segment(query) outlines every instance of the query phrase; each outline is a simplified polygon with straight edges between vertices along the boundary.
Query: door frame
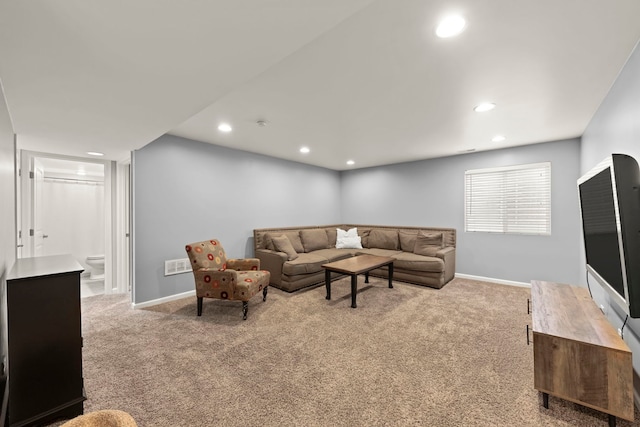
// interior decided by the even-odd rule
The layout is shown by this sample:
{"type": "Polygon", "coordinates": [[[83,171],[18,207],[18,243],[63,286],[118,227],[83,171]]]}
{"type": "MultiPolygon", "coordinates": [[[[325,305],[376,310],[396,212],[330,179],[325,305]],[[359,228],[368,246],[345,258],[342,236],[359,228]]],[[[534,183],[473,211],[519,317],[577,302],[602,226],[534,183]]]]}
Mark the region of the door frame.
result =
{"type": "Polygon", "coordinates": [[[120,192],[117,183],[118,170],[114,161],[91,158],[79,157],[25,150],[19,150],[20,166],[16,171],[19,182],[21,204],[16,206],[19,211],[21,228],[16,232],[20,237],[21,253],[22,257],[32,256],[33,238],[28,234],[32,224],[31,211],[32,213],[30,172],[32,172],[33,158],[46,158],[67,160],[88,163],[104,164],[104,173],[105,245],[105,273],[104,292],[108,294],[116,292],[127,292],[130,280],[123,282],[119,270],[122,266],[116,255],[120,244],[117,231],[120,225],[117,223],[129,215],[121,215],[116,211],[123,206],[116,202],[120,192]]]}
{"type": "Polygon", "coordinates": [[[131,232],[131,160],[127,159],[118,162],[116,166],[116,204],[115,208],[116,220],[116,227],[114,238],[116,248],[115,252],[116,266],[115,274],[117,284],[114,288],[114,292],[123,293],[128,292],[132,294],[131,265],[132,267],[131,232]]]}

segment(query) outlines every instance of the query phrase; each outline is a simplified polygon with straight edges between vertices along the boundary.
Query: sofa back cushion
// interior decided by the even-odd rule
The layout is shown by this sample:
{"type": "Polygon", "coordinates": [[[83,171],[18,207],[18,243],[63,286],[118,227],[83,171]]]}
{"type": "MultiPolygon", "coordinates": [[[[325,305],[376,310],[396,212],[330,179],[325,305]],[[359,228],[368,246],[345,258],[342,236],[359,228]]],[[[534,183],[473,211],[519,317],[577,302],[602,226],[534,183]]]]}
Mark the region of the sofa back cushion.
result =
{"type": "Polygon", "coordinates": [[[265,248],[271,250],[277,250],[273,242],[273,238],[279,236],[283,236],[287,237],[293,248],[297,253],[303,253],[305,252],[299,233],[296,229],[295,231],[280,231],[270,232],[265,234],[266,241],[265,248]]]}
{"type": "MultiPolygon", "coordinates": [[[[357,233],[361,238],[361,243],[363,247],[364,248],[368,248],[368,240],[371,229],[370,228],[362,227],[356,227],[357,229],[357,233]]],[[[354,227],[349,227],[352,228],[354,227]]]]}
{"type": "Polygon", "coordinates": [[[300,231],[300,236],[305,252],[309,252],[320,249],[325,249],[329,248],[329,241],[328,236],[325,229],[304,229],[300,231]]]}
{"type": "Polygon", "coordinates": [[[326,228],[325,230],[327,234],[328,237],[329,247],[335,247],[337,242],[337,228],[326,228]]]}
{"type": "Polygon", "coordinates": [[[413,253],[414,251],[416,239],[418,231],[407,231],[399,230],[398,232],[400,243],[400,249],[405,252],[409,252],[413,253]]]}
{"type": "Polygon", "coordinates": [[[417,235],[414,249],[414,253],[420,255],[435,257],[437,251],[444,247],[443,240],[443,232],[428,232],[420,231],[417,235]]]}
{"type": "MultiPolygon", "coordinates": [[[[371,248],[368,241],[371,229],[378,229],[414,233],[421,231],[429,233],[443,233],[443,239],[444,247],[456,247],[456,229],[452,228],[423,227],[407,226],[384,226],[357,224],[333,224],[322,226],[269,228],[258,229],[254,229],[254,250],[265,249],[275,249],[268,235],[281,235],[286,233],[296,251],[300,254],[306,252],[302,244],[299,232],[305,229],[323,229],[327,234],[330,248],[335,247],[336,243],[336,228],[341,228],[345,230],[357,227],[357,232],[361,239],[362,246],[365,248],[371,248]]],[[[399,240],[399,248],[406,252],[412,252],[410,240],[407,247],[403,246],[408,242],[403,236],[404,243],[399,240]]]]}
{"type": "Polygon", "coordinates": [[[287,254],[287,260],[294,260],[298,258],[298,254],[292,245],[289,239],[284,235],[280,235],[278,236],[273,236],[271,239],[275,248],[275,250],[279,252],[283,252],[287,254]]]}
{"type": "Polygon", "coordinates": [[[368,239],[368,247],[373,248],[397,250],[399,245],[398,234],[398,230],[376,229],[372,229],[369,234],[368,239]]]}

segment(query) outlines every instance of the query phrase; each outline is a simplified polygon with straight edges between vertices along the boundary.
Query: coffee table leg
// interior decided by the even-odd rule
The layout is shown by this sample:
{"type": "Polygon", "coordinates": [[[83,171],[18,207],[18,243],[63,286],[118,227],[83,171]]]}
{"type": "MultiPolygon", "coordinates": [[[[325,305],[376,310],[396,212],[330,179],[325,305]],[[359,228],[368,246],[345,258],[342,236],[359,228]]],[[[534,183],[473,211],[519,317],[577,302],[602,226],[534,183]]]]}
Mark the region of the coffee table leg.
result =
{"type": "Polygon", "coordinates": [[[351,295],[352,303],[351,307],[355,308],[357,307],[356,303],[357,285],[357,275],[352,273],[351,278],[351,295]]]}
{"type": "Polygon", "coordinates": [[[393,288],[392,282],[393,278],[393,272],[394,268],[393,267],[393,263],[390,263],[388,269],[389,274],[388,281],[388,286],[389,288],[393,288]]]}
{"type": "Polygon", "coordinates": [[[325,283],[327,295],[326,293],[326,299],[329,300],[331,299],[331,277],[330,272],[327,268],[325,271],[325,283]]]}
{"type": "Polygon", "coordinates": [[[369,283],[369,271],[365,272],[365,282],[363,283],[369,283]]]}

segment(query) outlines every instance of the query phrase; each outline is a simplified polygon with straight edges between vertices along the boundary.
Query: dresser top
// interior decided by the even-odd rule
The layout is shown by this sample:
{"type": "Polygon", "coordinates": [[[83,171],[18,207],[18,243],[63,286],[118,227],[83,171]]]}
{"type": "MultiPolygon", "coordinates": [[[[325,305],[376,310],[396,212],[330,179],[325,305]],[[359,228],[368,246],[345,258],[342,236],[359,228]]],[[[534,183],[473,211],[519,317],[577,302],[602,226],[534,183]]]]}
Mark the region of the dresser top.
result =
{"type": "Polygon", "coordinates": [[[82,272],[84,269],[72,255],[54,255],[52,256],[47,256],[17,259],[12,268],[6,280],[16,280],[34,277],[53,275],[74,272],[82,272]]]}

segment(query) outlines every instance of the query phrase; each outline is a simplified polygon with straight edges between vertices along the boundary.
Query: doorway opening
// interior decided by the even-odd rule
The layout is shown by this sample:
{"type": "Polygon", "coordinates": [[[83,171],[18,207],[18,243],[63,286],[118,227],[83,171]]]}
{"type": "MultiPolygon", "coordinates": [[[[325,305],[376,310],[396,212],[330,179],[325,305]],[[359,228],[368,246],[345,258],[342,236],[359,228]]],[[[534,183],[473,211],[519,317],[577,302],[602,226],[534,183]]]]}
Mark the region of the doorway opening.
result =
{"type": "Polygon", "coordinates": [[[115,210],[123,207],[117,202],[121,187],[116,184],[117,170],[115,162],[85,158],[78,158],[20,150],[20,197],[18,221],[18,258],[64,254],[71,254],[85,269],[81,276],[81,297],[117,292],[129,291],[128,272],[119,271],[130,267],[128,262],[123,263],[118,256],[116,248],[125,246],[115,231],[123,229],[118,221],[128,221],[128,213],[120,213],[115,210]]]}

